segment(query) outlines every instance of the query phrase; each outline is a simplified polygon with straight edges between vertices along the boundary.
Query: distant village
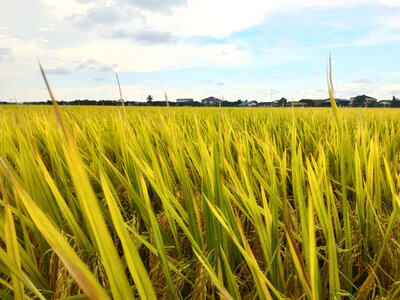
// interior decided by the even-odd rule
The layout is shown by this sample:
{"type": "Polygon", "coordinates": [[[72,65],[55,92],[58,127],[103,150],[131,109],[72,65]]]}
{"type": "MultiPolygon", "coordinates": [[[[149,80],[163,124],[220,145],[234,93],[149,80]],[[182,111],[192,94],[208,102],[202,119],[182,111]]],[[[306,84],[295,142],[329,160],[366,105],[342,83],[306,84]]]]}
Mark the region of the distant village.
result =
{"type": "MultiPolygon", "coordinates": [[[[175,101],[155,100],[150,94],[146,99],[148,101],[123,101],[122,99],[118,100],[90,100],[86,99],[82,100],[64,101],[57,101],[61,105],[80,105],[84,106],[88,105],[107,106],[117,106],[121,105],[130,106],[173,106],[210,107],[214,106],[235,107],[330,107],[331,103],[330,99],[301,99],[297,101],[289,101],[285,98],[267,102],[261,102],[253,100],[246,100],[228,101],[211,96],[196,102],[193,98],[180,98],[175,101]]],[[[379,100],[364,94],[349,99],[335,98],[336,106],[343,107],[400,107],[400,100],[394,96],[389,100],[379,100]]],[[[0,101],[1,105],[11,104],[32,105],[52,105],[51,100],[46,101],[30,102],[5,102],[0,101]]]]}
{"type": "MultiPolygon", "coordinates": [[[[232,102],[222,100],[215,97],[209,97],[197,102],[193,101],[193,99],[177,99],[175,105],[180,106],[188,105],[188,106],[200,104],[202,106],[220,106],[253,107],[331,107],[331,102],[329,98],[323,99],[303,99],[296,101],[289,101],[285,98],[280,98],[282,99],[266,102],[260,102],[253,100],[250,101],[246,100],[245,101],[239,100],[232,102]]],[[[335,98],[336,106],[345,107],[400,107],[400,100],[394,96],[391,100],[379,100],[364,94],[349,99],[335,98]]]]}

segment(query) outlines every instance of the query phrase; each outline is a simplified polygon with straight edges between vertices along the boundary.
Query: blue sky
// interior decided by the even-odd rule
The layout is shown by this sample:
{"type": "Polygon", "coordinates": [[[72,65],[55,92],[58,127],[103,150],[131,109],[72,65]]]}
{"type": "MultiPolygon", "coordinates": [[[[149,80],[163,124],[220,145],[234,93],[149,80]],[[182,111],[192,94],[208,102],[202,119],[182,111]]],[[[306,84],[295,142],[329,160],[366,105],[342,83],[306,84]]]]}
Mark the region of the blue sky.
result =
{"type": "Polygon", "coordinates": [[[280,0],[96,0],[16,0],[10,1],[0,0],[0,100],[34,101],[48,99],[38,68],[37,57],[42,62],[58,100],[91,99],[119,99],[115,75],[118,72],[125,100],[145,101],[148,94],[161,101],[165,91],[173,102],[176,98],[193,98],[198,101],[210,95],[233,101],[240,99],[268,101],[285,97],[290,100],[327,97],[326,71],[328,56],[332,54],[334,83],[337,97],[349,98],[363,93],[381,99],[391,99],[393,95],[400,97],[400,0],[280,0]]]}

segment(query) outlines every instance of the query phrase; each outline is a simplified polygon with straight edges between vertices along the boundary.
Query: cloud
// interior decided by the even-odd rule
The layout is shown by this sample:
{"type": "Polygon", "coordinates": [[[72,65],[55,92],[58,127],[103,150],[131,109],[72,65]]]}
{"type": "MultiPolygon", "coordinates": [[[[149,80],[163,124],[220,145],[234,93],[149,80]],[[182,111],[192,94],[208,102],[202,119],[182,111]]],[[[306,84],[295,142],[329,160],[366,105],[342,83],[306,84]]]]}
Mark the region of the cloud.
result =
{"type": "Polygon", "coordinates": [[[380,0],[380,3],[383,5],[391,7],[399,7],[400,5],[400,0],[380,0]]]}
{"type": "Polygon", "coordinates": [[[398,98],[400,94],[400,89],[395,89],[397,90],[391,90],[387,92],[394,95],[396,95],[398,98]]]}
{"type": "Polygon", "coordinates": [[[377,83],[381,81],[381,77],[379,76],[373,76],[375,77],[365,78],[359,78],[355,80],[351,81],[351,83],[360,84],[373,84],[377,83]]]}
{"type": "Polygon", "coordinates": [[[6,60],[6,59],[10,59],[12,55],[12,50],[9,48],[0,48],[0,62],[6,60]]]}
{"type": "Polygon", "coordinates": [[[364,78],[361,78],[357,79],[351,82],[353,83],[368,84],[373,82],[369,79],[364,78]]]}
{"type": "Polygon", "coordinates": [[[38,27],[38,31],[40,32],[44,32],[53,31],[56,29],[55,24],[51,23],[46,23],[45,22],[41,23],[38,27]]]}
{"type": "Polygon", "coordinates": [[[220,81],[214,80],[206,80],[205,82],[212,85],[219,86],[225,86],[225,83],[220,81]]]}
{"type": "Polygon", "coordinates": [[[298,40],[294,39],[280,39],[282,40],[278,40],[277,44],[280,46],[287,47],[294,47],[298,45],[299,44],[298,40]]]}
{"type": "MultiPolygon", "coordinates": [[[[171,13],[173,8],[187,5],[188,0],[113,0],[107,2],[111,3],[110,2],[114,5],[119,6],[123,6],[127,5],[141,10],[147,10],[152,12],[171,13]]],[[[78,3],[85,4],[90,4],[99,3],[99,0],[74,0],[78,3]]]]}
{"type": "Polygon", "coordinates": [[[139,13],[130,9],[129,7],[116,6],[112,5],[98,5],[93,7],[92,7],[85,12],[80,14],[74,14],[67,17],[66,20],[71,22],[77,27],[81,29],[89,29],[98,26],[106,26],[113,25],[135,20],[139,21],[139,23],[145,23],[145,18],[139,13]]]}
{"type": "MultiPolygon", "coordinates": [[[[125,39],[130,40],[138,44],[144,45],[167,44],[177,43],[178,37],[174,35],[169,31],[153,29],[148,26],[144,15],[133,8],[131,2],[137,2],[138,5],[152,5],[156,6],[157,1],[149,1],[129,1],[129,4],[123,3],[120,5],[99,5],[92,7],[83,13],[71,15],[66,19],[74,24],[74,26],[80,29],[91,29],[96,28],[100,38],[125,39]],[[136,28],[133,30],[129,28],[136,28]],[[138,30],[137,28],[142,28],[138,30]]],[[[173,1],[173,3],[166,1],[164,2],[171,4],[182,1],[173,1]]]]}
{"type": "MultiPolygon", "coordinates": [[[[99,71],[138,72],[164,71],[153,75],[166,76],[169,82],[174,82],[174,76],[169,76],[170,69],[189,74],[183,78],[189,80],[193,75],[195,83],[208,78],[224,81],[224,76],[217,77],[215,73],[228,67],[230,75],[227,85],[235,91],[234,98],[254,97],[253,93],[266,93],[264,87],[236,87],[234,77],[238,82],[245,83],[253,77],[256,84],[259,76],[273,75],[273,86],[287,81],[289,86],[277,87],[285,97],[293,84],[297,89],[293,74],[299,74],[297,81],[305,82],[311,78],[313,82],[308,87],[319,93],[315,88],[325,87],[324,63],[331,44],[346,44],[337,50],[340,54],[353,55],[354,39],[360,38],[360,44],[390,44],[380,49],[381,57],[396,47],[400,38],[399,0],[307,0],[303,1],[287,0],[121,0],[32,0],[33,4],[22,10],[26,4],[17,0],[23,18],[13,19],[14,3],[6,4],[0,12],[0,55],[2,84],[6,80],[18,80],[28,86],[29,78],[37,78],[36,56],[40,58],[44,66],[50,66],[49,72],[55,74],[68,74],[62,79],[75,80],[79,76],[85,77],[90,84],[104,84],[92,79],[105,77],[106,73],[94,73],[99,71]],[[311,76],[311,72],[319,67],[321,59],[321,74],[311,76]],[[350,27],[348,31],[338,27],[332,28],[332,23],[350,27]],[[315,81],[315,76],[321,76],[321,83],[315,81]],[[306,61],[309,65],[300,65],[306,61]]],[[[389,81],[383,74],[380,82],[374,81],[373,75],[398,70],[394,53],[390,54],[395,58],[388,69],[383,58],[379,70],[374,70],[374,63],[367,67],[357,65],[358,60],[354,59],[354,66],[347,73],[351,85],[343,87],[343,94],[351,90],[351,96],[361,91],[372,94],[377,92],[380,85],[399,79],[391,76],[389,81]],[[363,74],[354,72],[358,69],[366,70],[363,74]]],[[[227,86],[219,86],[217,81],[206,84],[204,80],[200,86],[215,90],[228,90],[227,86]]],[[[380,58],[376,56],[372,47],[368,49],[360,47],[365,53],[370,52],[370,59],[380,63],[380,58]]],[[[187,85],[180,91],[184,94],[189,90],[187,85]]],[[[21,86],[12,90],[19,91],[26,88],[21,86]]],[[[400,89],[394,87],[387,90],[394,91],[400,89]]],[[[92,92],[96,94],[101,93],[94,88],[92,92]]],[[[200,88],[196,93],[204,94],[200,88]]],[[[297,90],[292,93],[297,97],[297,90]]],[[[184,86],[180,82],[174,84],[184,86]]],[[[160,95],[164,94],[160,87],[160,95]]]]}
{"type": "Polygon", "coordinates": [[[187,2],[187,0],[128,0],[129,3],[136,7],[143,9],[145,9],[156,12],[171,12],[171,9],[175,7],[184,6],[187,2]]]}
{"type": "Polygon", "coordinates": [[[265,17],[277,4],[273,2],[262,0],[252,0],[250,5],[248,2],[239,0],[204,0],[200,1],[194,0],[188,0],[185,6],[176,7],[173,11],[172,16],[166,15],[148,16],[147,21],[154,28],[162,28],[165,30],[173,32],[180,36],[204,36],[218,38],[226,36],[234,32],[238,32],[259,24],[263,21],[265,17]]]}
{"type": "MultiPolygon", "coordinates": [[[[96,27],[118,26],[117,34],[123,29],[127,34],[132,35],[133,28],[151,27],[155,32],[144,32],[144,41],[152,44],[153,37],[148,38],[148,34],[157,33],[156,40],[161,38],[169,40],[171,36],[165,33],[173,32],[174,36],[185,37],[199,37],[220,38],[225,37],[235,32],[240,32],[263,23],[268,17],[278,13],[283,13],[289,10],[330,7],[353,6],[377,2],[397,2],[393,0],[306,0],[302,1],[288,0],[278,1],[252,0],[250,5],[247,1],[238,0],[115,0],[74,0],[78,7],[77,12],[66,18],[80,28],[86,29],[96,27]],[[160,31],[164,33],[161,37],[159,35],[160,31]]],[[[282,43],[287,46],[295,46],[297,40],[283,39],[282,43]]],[[[61,6],[74,7],[63,3],[57,6],[61,6]]],[[[344,23],[338,20],[339,25],[344,23]]]]}
{"type": "Polygon", "coordinates": [[[70,72],[69,69],[62,67],[57,67],[53,68],[48,68],[45,70],[47,74],[51,74],[60,75],[68,74],[70,72]]]}
{"type": "Polygon", "coordinates": [[[106,72],[110,72],[114,71],[117,66],[117,64],[113,63],[109,64],[100,62],[98,60],[94,59],[87,59],[83,61],[79,60],[75,60],[74,62],[76,65],[76,69],[81,70],[97,71],[106,72]]]}
{"type": "Polygon", "coordinates": [[[187,67],[208,66],[235,66],[243,63],[249,59],[249,52],[238,49],[236,46],[230,44],[208,45],[174,44],[156,44],[151,47],[149,47],[134,43],[126,39],[120,40],[111,39],[83,44],[74,48],[57,49],[56,53],[59,60],[64,62],[62,66],[71,66],[71,62],[76,69],[93,71],[97,70],[104,71],[110,70],[121,72],[144,72],[157,71],[169,69],[178,69],[187,67]]]}
{"type": "Polygon", "coordinates": [[[393,95],[400,96],[400,84],[396,83],[392,84],[387,84],[380,86],[378,90],[381,93],[379,94],[383,94],[388,95],[385,97],[389,99],[390,95],[393,95]]]}
{"type": "Polygon", "coordinates": [[[178,38],[174,36],[169,32],[165,32],[148,29],[144,29],[137,32],[131,32],[121,29],[123,30],[118,30],[112,33],[111,37],[116,39],[121,38],[125,39],[126,38],[130,39],[140,44],[146,45],[163,44],[169,44],[177,42],[178,38]]]}
{"type": "Polygon", "coordinates": [[[400,15],[394,16],[387,16],[376,21],[375,29],[371,31],[365,36],[357,40],[354,44],[363,46],[366,45],[378,45],[396,42],[400,42],[400,15]]]}
{"type": "Polygon", "coordinates": [[[176,42],[177,38],[173,36],[170,32],[160,32],[152,30],[142,30],[135,34],[135,37],[136,41],[141,42],[145,44],[150,44],[167,43],[171,43],[176,42]]]}

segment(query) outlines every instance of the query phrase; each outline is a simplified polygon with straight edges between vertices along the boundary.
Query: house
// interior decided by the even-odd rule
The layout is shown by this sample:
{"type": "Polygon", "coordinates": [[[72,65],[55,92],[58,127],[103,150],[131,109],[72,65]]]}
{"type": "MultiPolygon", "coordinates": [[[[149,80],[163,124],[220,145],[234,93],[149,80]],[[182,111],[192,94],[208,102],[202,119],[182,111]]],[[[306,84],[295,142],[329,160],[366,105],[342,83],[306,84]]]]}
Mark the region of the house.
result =
{"type": "Polygon", "coordinates": [[[304,103],[292,101],[291,101],[287,103],[287,106],[294,107],[304,107],[308,106],[304,103]]]}
{"type": "Polygon", "coordinates": [[[176,99],[176,104],[179,105],[188,105],[193,104],[194,100],[191,98],[179,98],[181,99],[176,99]]]}
{"type": "Polygon", "coordinates": [[[258,102],[258,107],[272,107],[274,106],[274,102],[270,101],[271,102],[258,102]]]}
{"type": "Polygon", "coordinates": [[[246,101],[248,100],[244,101],[237,105],[240,107],[254,107],[258,105],[257,101],[246,101]]]}
{"type": "Polygon", "coordinates": [[[260,107],[284,107],[290,106],[290,104],[287,100],[286,98],[282,98],[278,100],[269,101],[265,102],[257,102],[257,106],[260,107]]]}
{"type": "Polygon", "coordinates": [[[358,107],[362,106],[363,107],[372,106],[376,104],[378,99],[368,96],[364,95],[360,95],[355,97],[350,98],[350,106],[354,106],[358,107]]]}
{"type": "Polygon", "coordinates": [[[335,103],[336,101],[337,106],[345,107],[349,107],[350,105],[350,100],[348,99],[339,98],[335,98],[335,103]]]}
{"type": "Polygon", "coordinates": [[[202,104],[205,105],[217,105],[221,103],[222,101],[222,100],[212,96],[209,97],[202,100],[201,101],[202,104]]]}
{"type": "Polygon", "coordinates": [[[310,107],[316,107],[320,106],[322,101],[324,100],[321,99],[302,99],[297,102],[302,103],[306,104],[305,105],[305,106],[310,107]]]}
{"type": "MultiPolygon", "coordinates": [[[[350,100],[346,99],[339,98],[335,98],[336,105],[340,107],[346,107],[350,106],[350,100]]],[[[331,105],[330,98],[329,98],[322,100],[322,102],[320,104],[321,107],[331,107],[331,105]]]]}
{"type": "Polygon", "coordinates": [[[381,100],[379,101],[378,102],[379,106],[382,107],[391,107],[392,105],[392,100],[381,100]]]}

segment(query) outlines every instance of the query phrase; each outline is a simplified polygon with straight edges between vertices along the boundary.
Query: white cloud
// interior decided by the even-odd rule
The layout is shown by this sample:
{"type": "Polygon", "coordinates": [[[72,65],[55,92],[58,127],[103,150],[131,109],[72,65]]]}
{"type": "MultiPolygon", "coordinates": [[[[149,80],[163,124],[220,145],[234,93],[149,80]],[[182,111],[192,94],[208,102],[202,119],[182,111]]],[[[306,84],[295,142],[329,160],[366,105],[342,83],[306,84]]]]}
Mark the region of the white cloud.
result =
{"type": "MultiPolygon", "coordinates": [[[[262,62],[256,61],[266,67],[286,66],[307,59],[316,48],[305,51],[301,41],[283,37],[279,45],[264,44],[264,51],[257,45],[246,44],[246,38],[239,42],[230,40],[232,33],[244,31],[261,24],[272,15],[294,11],[300,8],[305,12],[314,7],[333,7],[338,8],[369,4],[379,4],[397,9],[400,5],[400,0],[269,0],[112,0],[33,0],[26,3],[27,9],[23,11],[24,1],[11,1],[5,2],[0,13],[0,75],[3,80],[19,80],[38,75],[36,57],[40,58],[50,73],[59,74],[104,71],[128,72],[133,71],[145,72],[201,66],[239,66],[254,63],[252,56],[252,48],[258,48],[258,58],[262,58],[262,62]],[[204,45],[195,37],[216,38],[217,42],[204,45]],[[15,19],[15,13],[12,9],[20,11],[19,17],[15,19]],[[228,36],[230,42],[224,42],[228,36]]],[[[373,45],[400,41],[400,18],[393,13],[392,16],[380,16],[370,20],[376,28],[363,38],[355,42],[359,45],[373,45]]],[[[240,90],[250,94],[252,88],[261,98],[265,84],[247,86],[215,86],[217,92],[231,88],[231,97],[242,97],[240,90]]],[[[354,82],[337,87],[338,91],[351,94],[357,90],[367,88],[354,82]]],[[[386,86],[379,91],[394,90],[398,88],[386,86]]],[[[194,95],[202,95],[200,89],[192,89],[194,95]]],[[[65,88],[65,95],[70,94],[72,89],[65,88]]],[[[174,89],[185,94],[185,89],[174,89]]],[[[92,75],[102,77],[103,73],[92,75]]],[[[312,90],[304,90],[304,95],[312,90]]],[[[92,92],[89,88],[87,95],[92,92]]],[[[294,95],[299,91],[293,91],[294,95]]]]}
{"type": "Polygon", "coordinates": [[[233,32],[245,30],[245,29],[259,24],[264,20],[265,16],[278,6],[277,2],[260,0],[254,0],[250,3],[246,1],[236,0],[189,0],[186,6],[178,7],[173,10],[172,16],[155,14],[145,14],[149,24],[157,28],[163,28],[182,36],[199,36],[220,37],[225,36],[233,32]]]}
{"type": "MultiPolygon", "coordinates": [[[[39,9],[45,9],[49,11],[57,17],[59,18],[63,18],[70,15],[83,13],[94,6],[90,3],[78,2],[74,0],[65,0],[61,1],[55,0],[42,0],[43,6],[43,7],[39,9]]],[[[101,3],[101,1],[98,2],[101,3]]]]}
{"type": "Polygon", "coordinates": [[[366,95],[378,98],[379,100],[386,99],[390,99],[395,94],[400,94],[400,84],[385,84],[384,82],[365,84],[366,83],[349,82],[340,83],[335,85],[336,96],[341,97],[352,97],[361,94],[366,94],[366,95]]]}
{"type": "Polygon", "coordinates": [[[239,51],[235,46],[227,44],[198,46],[188,44],[168,45],[170,46],[156,45],[150,47],[134,45],[128,41],[102,41],[71,48],[50,51],[53,57],[58,57],[58,62],[52,62],[59,66],[65,67],[73,61],[85,61],[88,57],[107,65],[115,65],[115,70],[128,72],[137,71],[141,72],[158,71],[163,69],[167,69],[183,67],[190,67],[204,65],[234,65],[244,63],[248,58],[247,52],[239,51]]]}
{"type": "Polygon", "coordinates": [[[293,6],[317,7],[322,7],[343,6],[353,6],[363,4],[373,3],[374,2],[378,0],[304,0],[300,1],[292,0],[287,0],[283,3],[290,4],[293,6]]]}
{"type": "Polygon", "coordinates": [[[50,74],[54,74],[59,75],[67,74],[71,71],[69,69],[61,67],[57,67],[55,68],[51,68],[46,70],[46,73],[50,74]]]}
{"type": "Polygon", "coordinates": [[[160,12],[167,12],[167,13],[171,12],[171,9],[175,7],[179,7],[185,5],[187,0],[167,0],[169,1],[163,0],[127,0],[129,3],[139,8],[141,8],[153,11],[160,12]]]}
{"type": "Polygon", "coordinates": [[[400,16],[386,16],[386,17],[375,21],[376,23],[376,28],[370,32],[365,36],[357,40],[354,44],[361,45],[376,45],[400,41],[400,16]]]}
{"type": "Polygon", "coordinates": [[[42,40],[33,39],[27,40],[29,39],[24,39],[8,35],[2,34],[0,32],[0,45],[7,45],[7,47],[13,54],[14,59],[17,60],[22,59],[24,62],[28,58],[34,58],[44,51],[42,48],[42,40]]]}
{"type": "Polygon", "coordinates": [[[400,6],[400,0],[380,0],[379,2],[384,5],[392,7],[396,7],[400,6]]]}
{"type": "Polygon", "coordinates": [[[45,32],[52,31],[56,29],[55,25],[52,23],[48,23],[44,22],[39,25],[38,30],[40,32],[45,32]]]}
{"type": "Polygon", "coordinates": [[[125,6],[118,6],[110,4],[105,4],[103,5],[98,5],[91,7],[84,12],[79,13],[75,13],[66,17],[66,20],[73,23],[77,27],[81,30],[89,29],[98,26],[100,26],[102,29],[117,26],[123,24],[128,24],[136,26],[140,25],[145,23],[145,19],[142,14],[137,11],[125,6]]]}
{"type": "Polygon", "coordinates": [[[105,23],[112,21],[117,29],[123,29],[130,32],[134,28],[140,28],[139,22],[134,22],[138,15],[142,16],[141,25],[157,31],[171,32],[175,36],[203,36],[220,38],[235,32],[242,31],[260,24],[269,16],[274,13],[294,10],[298,8],[354,6],[377,2],[385,2],[385,5],[393,5],[400,0],[306,0],[302,1],[290,0],[279,1],[275,0],[270,1],[260,0],[245,1],[241,0],[176,0],[172,1],[158,0],[109,0],[97,1],[89,0],[76,2],[69,0],[60,2],[52,0],[44,0],[54,9],[64,13],[64,17],[70,16],[81,17],[79,24],[90,25],[97,23],[105,23]],[[134,17],[127,18],[127,12],[134,17]],[[164,11],[168,11],[168,14],[160,13],[164,11]]]}
{"type": "Polygon", "coordinates": [[[137,31],[130,32],[123,29],[114,31],[110,35],[111,37],[117,39],[130,39],[135,42],[139,44],[149,45],[160,44],[167,44],[176,43],[178,40],[178,38],[174,36],[169,32],[161,31],[156,31],[148,28],[144,28],[137,31]]]}
{"type": "Polygon", "coordinates": [[[393,83],[395,84],[390,84],[382,85],[378,87],[377,92],[380,95],[384,95],[384,98],[387,99],[391,99],[391,98],[394,94],[396,97],[400,97],[400,83],[393,83]]]}
{"type": "Polygon", "coordinates": [[[0,48],[0,62],[6,60],[6,59],[10,59],[12,56],[12,50],[9,48],[0,48]]]}

